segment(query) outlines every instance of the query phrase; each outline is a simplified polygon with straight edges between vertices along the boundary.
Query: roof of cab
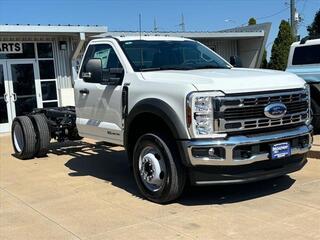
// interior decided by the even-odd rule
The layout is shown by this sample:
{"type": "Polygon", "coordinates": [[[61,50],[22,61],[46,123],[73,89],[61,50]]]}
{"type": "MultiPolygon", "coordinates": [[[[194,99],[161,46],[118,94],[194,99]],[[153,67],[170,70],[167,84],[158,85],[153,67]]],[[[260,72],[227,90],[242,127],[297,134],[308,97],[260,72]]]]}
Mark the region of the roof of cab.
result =
{"type": "Polygon", "coordinates": [[[105,37],[93,40],[93,42],[99,42],[105,40],[103,39],[108,39],[112,38],[122,42],[123,41],[133,41],[137,40],[152,41],[194,41],[194,40],[182,37],[161,36],[122,36],[108,36],[110,37],[105,37]]]}
{"type": "Polygon", "coordinates": [[[320,45],[320,38],[316,38],[318,39],[314,39],[306,40],[305,43],[301,43],[301,41],[297,42],[295,42],[291,45],[294,47],[300,46],[313,45],[320,45]]]}

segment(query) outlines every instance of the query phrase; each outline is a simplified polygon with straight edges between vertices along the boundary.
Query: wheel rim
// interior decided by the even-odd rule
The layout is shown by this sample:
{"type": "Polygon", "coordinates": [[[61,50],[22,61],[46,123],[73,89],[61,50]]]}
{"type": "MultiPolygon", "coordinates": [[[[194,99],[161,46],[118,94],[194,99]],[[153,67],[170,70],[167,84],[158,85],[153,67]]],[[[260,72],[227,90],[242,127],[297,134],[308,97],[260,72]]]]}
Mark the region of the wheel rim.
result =
{"type": "Polygon", "coordinates": [[[139,169],[140,177],[143,183],[147,189],[153,192],[159,191],[164,185],[164,184],[166,177],[166,169],[163,155],[159,148],[155,146],[148,146],[143,149],[142,150],[139,157],[139,169]]]}
{"type": "Polygon", "coordinates": [[[20,124],[16,124],[14,128],[13,135],[15,149],[19,152],[22,152],[22,150],[24,147],[24,143],[23,132],[21,127],[20,124]]]}

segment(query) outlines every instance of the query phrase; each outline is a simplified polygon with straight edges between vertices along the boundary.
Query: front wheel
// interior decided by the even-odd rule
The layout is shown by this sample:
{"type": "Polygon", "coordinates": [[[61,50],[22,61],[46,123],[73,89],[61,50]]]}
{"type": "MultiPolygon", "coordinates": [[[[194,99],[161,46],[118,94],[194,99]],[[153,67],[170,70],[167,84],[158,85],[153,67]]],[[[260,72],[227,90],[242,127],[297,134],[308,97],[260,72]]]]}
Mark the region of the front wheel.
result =
{"type": "Polygon", "coordinates": [[[181,163],[179,154],[175,145],[170,139],[169,137],[163,134],[151,133],[146,133],[140,137],[136,143],[133,154],[133,169],[135,180],[142,195],[153,202],[162,203],[166,203],[176,199],[180,196],[184,189],[186,178],[186,173],[184,168],[181,163]]]}

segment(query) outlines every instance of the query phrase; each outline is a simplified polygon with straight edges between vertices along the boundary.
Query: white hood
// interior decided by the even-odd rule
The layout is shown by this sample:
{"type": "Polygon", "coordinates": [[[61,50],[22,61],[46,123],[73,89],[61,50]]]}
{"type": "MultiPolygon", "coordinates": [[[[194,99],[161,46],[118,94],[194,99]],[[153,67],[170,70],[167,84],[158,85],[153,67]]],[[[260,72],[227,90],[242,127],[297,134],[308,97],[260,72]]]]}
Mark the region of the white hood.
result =
{"type": "Polygon", "coordinates": [[[176,84],[180,82],[183,84],[191,84],[199,91],[219,90],[228,93],[254,92],[259,91],[278,90],[287,89],[302,88],[305,82],[294,74],[278,71],[255,69],[231,68],[233,69],[210,69],[196,70],[182,71],[170,70],[166,71],[142,72],[144,79],[152,81],[158,81],[164,83],[168,83],[168,85],[173,82],[176,84]]]}

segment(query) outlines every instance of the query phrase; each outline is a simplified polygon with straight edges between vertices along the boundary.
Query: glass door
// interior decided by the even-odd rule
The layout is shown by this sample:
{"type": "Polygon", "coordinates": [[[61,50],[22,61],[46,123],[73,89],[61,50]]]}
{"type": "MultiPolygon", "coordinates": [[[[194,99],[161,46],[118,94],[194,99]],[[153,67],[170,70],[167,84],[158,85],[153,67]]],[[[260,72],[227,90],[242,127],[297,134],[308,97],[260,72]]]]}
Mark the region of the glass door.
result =
{"type": "Polygon", "coordinates": [[[38,71],[36,71],[36,60],[16,60],[12,61],[7,61],[8,70],[9,84],[11,95],[11,102],[13,106],[11,108],[13,117],[30,113],[33,109],[38,107],[42,107],[41,100],[41,94],[38,71]]]}
{"type": "Polygon", "coordinates": [[[0,133],[3,132],[7,132],[10,130],[11,118],[12,120],[11,112],[10,99],[9,84],[8,80],[6,62],[4,61],[0,61],[0,133]]]}

